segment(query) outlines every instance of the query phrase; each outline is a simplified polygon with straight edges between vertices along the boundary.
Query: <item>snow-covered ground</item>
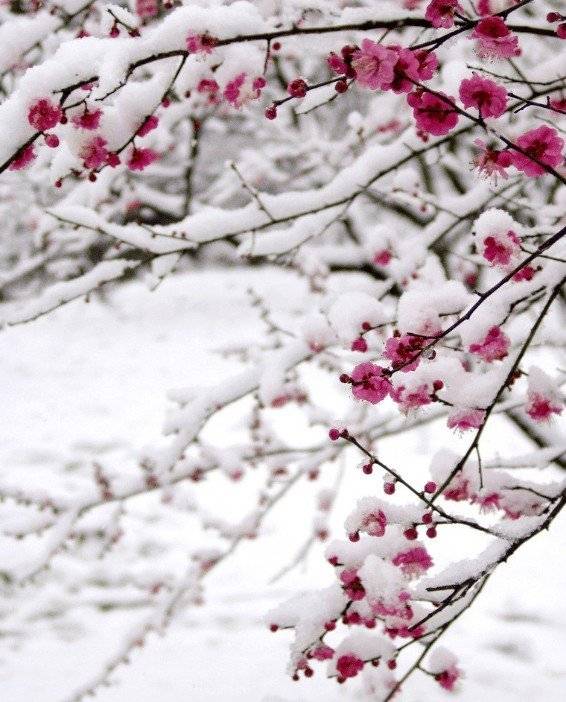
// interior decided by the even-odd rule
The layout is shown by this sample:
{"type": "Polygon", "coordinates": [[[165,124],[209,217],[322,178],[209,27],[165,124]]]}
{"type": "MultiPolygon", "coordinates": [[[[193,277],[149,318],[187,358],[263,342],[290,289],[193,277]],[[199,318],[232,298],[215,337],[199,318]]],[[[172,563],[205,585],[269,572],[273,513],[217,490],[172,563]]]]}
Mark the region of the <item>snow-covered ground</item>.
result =
{"type": "MultiPolygon", "coordinates": [[[[4,415],[0,457],[1,477],[54,489],[89,473],[93,459],[119,470],[120,463],[131,461],[142,446],[157,443],[167,406],[165,390],[191,384],[197,375],[200,383],[214,382],[233,371],[236,361],[209,350],[253,344],[262,328],[245,292],[250,285],[268,296],[276,307],[291,310],[302,292],[295,278],[283,272],[224,273],[191,272],[168,279],[153,293],[136,281],[114,293],[104,305],[94,297],[89,304],[78,301],[37,322],[3,332],[0,338],[0,371],[4,415]]],[[[341,687],[317,674],[312,680],[293,683],[285,674],[288,634],[268,632],[263,619],[266,611],[297,589],[330,581],[331,573],[316,549],[306,565],[270,586],[269,578],[293,556],[312,521],[312,493],[297,497],[290,511],[283,503],[266,525],[264,538],[243,544],[238,553],[208,576],[204,606],[183,608],[162,638],[155,636],[111,677],[115,684],[98,692],[99,702],[310,702],[358,699],[357,680],[341,687]]],[[[566,523],[564,515],[499,569],[474,606],[449,632],[444,643],[457,652],[467,677],[456,698],[464,702],[559,702],[566,698],[566,602],[566,558],[562,534],[566,523]]],[[[67,605],[56,594],[57,583],[49,582],[47,596],[53,598],[53,608],[38,607],[34,588],[25,589],[19,601],[24,608],[18,615],[0,606],[0,701],[5,702],[62,702],[97,671],[144,612],[136,588],[108,588],[108,607],[93,576],[90,589],[75,597],[66,579],[67,605]],[[29,635],[20,636],[22,620],[29,635]]],[[[154,526],[161,539],[172,547],[163,551],[165,560],[199,545],[200,533],[180,521],[154,526]]],[[[429,677],[415,675],[399,699],[409,702],[449,699],[429,677]]],[[[442,437],[428,435],[402,443],[403,460],[419,463],[442,437]]],[[[368,492],[368,484],[347,476],[335,520],[339,528],[352,495],[368,492]]],[[[240,488],[224,482],[215,484],[214,506],[217,512],[232,510],[240,488]]],[[[131,519],[139,538],[154,536],[149,505],[142,519],[131,519]]],[[[20,558],[19,548],[2,540],[2,556],[12,563],[20,558]]],[[[125,560],[139,582],[149,582],[153,575],[125,560]]],[[[397,456],[401,448],[394,438],[384,441],[383,451],[397,456]]],[[[64,555],[54,565],[54,574],[70,569],[64,555]]]]}

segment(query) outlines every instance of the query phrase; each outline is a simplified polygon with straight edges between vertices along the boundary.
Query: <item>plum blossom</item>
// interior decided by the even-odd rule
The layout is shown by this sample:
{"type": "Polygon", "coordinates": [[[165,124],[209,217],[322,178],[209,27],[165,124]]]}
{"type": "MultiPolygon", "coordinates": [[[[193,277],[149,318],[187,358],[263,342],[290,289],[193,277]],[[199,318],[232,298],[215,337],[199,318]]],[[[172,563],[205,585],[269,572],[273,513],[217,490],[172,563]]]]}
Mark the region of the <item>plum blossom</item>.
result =
{"type": "Polygon", "coordinates": [[[413,89],[414,81],[420,80],[421,74],[419,60],[413,51],[399,46],[391,46],[390,49],[396,52],[396,60],[393,71],[393,79],[388,83],[384,83],[385,89],[390,89],[395,93],[408,93],[413,89]]]}
{"type": "Polygon", "coordinates": [[[334,649],[327,645],[321,644],[315,648],[312,652],[312,657],[319,661],[330,660],[334,655],[334,649]]]}
{"type": "Polygon", "coordinates": [[[191,54],[203,53],[207,54],[211,54],[217,43],[217,39],[207,34],[200,35],[192,34],[187,35],[186,43],[187,51],[191,54]]]}
{"type": "Polygon", "coordinates": [[[444,28],[448,29],[454,25],[454,13],[463,11],[457,0],[431,0],[426,9],[425,18],[431,23],[434,28],[444,28]]]}
{"type": "Polygon", "coordinates": [[[473,165],[476,167],[480,174],[488,178],[493,178],[496,183],[498,176],[506,180],[508,176],[506,169],[512,165],[512,158],[509,150],[498,150],[487,146],[482,139],[479,138],[474,140],[474,144],[480,149],[480,153],[474,157],[473,165]]]}
{"type": "Polygon", "coordinates": [[[533,366],[529,370],[529,376],[527,396],[527,402],[525,407],[525,411],[534,421],[541,422],[549,421],[554,413],[558,415],[562,413],[564,403],[552,379],[543,371],[539,368],[533,366]]]}
{"type": "Polygon", "coordinates": [[[73,126],[78,129],[93,130],[98,129],[103,110],[97,109],[92,111],[86,110],[79,114],[72,117],[73,126]]]}
{"type": "Polygon", "coordinates": [[[506,357],[509,351],[510,341],[506,334],[497,326],[492,326],[488,331],[484,339],[478,343],[472,343],[469,348],[469,352],[479,355],[484,361],[489,362],[496,360],[500,360],[506,357]]]}
{"type": "Polygon", "coordinates": [[[397,56],[396,52],[368,39],[364,39],[361,44],[361,48],[354,51],[353,55],[352,66],[355,70],[357,83],[362,86],[373,90],[380,89],[386,90],[393,81],[394,77],[394,67],[397,61],[397,56]]]}
{"type": "Polygon", "coordinates": [[[337,659],[336,668],[340,676],[345,679],[354,677],[364,668],[364,662],[359,657],[354,654],[344,654],[337,659]]]}
{"type": "Polygon", "coordinates": [[[415,118],[417,128],[425,133],[431,134],[435,136],[440,136],[448,134],[458,123],[458,115],[450,103],[455,101],[452,97],[447,96],[443,93],[434,94],[418,90],[406,96],[409,104],[413,109],[413,114],[415,118]]]}
{"type": "Polygon", "coordinates": [[[362,520],[360,527],[360,531],[365,531],[368,535],[373,536],[380,537],[384,535],[387,522],[386,516],[382,510],[378,510],[378,511],[367,514],[362,520]]]}
{"type": "Polygon", "coordinates": [[[418,577],[428,570],[433,565],[433,561],[430,555],[423,546],[418,546],[399,553],[392,559],[392,563],[400,568],[405,575],[409,577],[418,577]]]}
{"type": "Polygon", "coordinates": [[[414,50],[413,53],[418,62],[418,76],[420,80],[428,80],[433,77],[438,68],[438,59],[436,55],[433,51],[425,49],[420,49],[418,50],[414,50]]]}
{"type": "Polygon", "coordinates": [[[519,2],[519,0],[478,0],[477,7],[478,13],[482,16],[491,15],[511,7],[519,2]]]}
{"type": "Polygon", "coordinates": [[[497,117],[501,116],[505,111],[507,103],[507,92],[504,87],[491,80],[475,74],[472,78],[463,80],[460,85],[459,94],[464,107],[468,108],[473,107],[478,109],[481,118],[497,117]]]}
{"type": "Polygon", "coordinates": [[[158,0],[136,0],[135,6],[137,15],[142,19],[148,19],[153,17],[158,14],[159,10],[158,0]]]}
{"type": "Polygon", "coordinates": [[[426,384],[423,384],[411,390],[407,390],[404,386],[394,389],[391,394],[392,398],[399,406],[403,412],[408,412],[414,409],[430,404],[432,401],[430,390],[426,384]]]}
{"type": "Polygon", "coordinates": [[[391,382],[384,374],[385,369],[370,362],[363,362],[355,367],[351,374],[352,388],[354,396],[359,399],[375,404],[379,403],[389,395],[391,391],[391,382]]]}
{"type": "Polygon", "coordinates": [[[464,478],[461,473],[454,477],[443,493],[444,498],[451,501],[464,501],[470,499],[471,495],[470,490],[470,484],[468,479],[464,478]]]}
{"type": "Polygon", "coordinates": [[[108,155],[108,151],[106,147],[107,142],[102,136],[96,136],[84,143],[79,153],[80,157],[82,158],[84,167],[88,169],[96,169],[102,166],[106,162],[108,155]]]}
{"type": "Polygon", "coordinates": [[[219,95],[220,87],[217,82],[213,79],[203,79],[199,81],[197,87],[197,91],[199,94],[206,95],[207,97],[208,104],[215,105],[219,103],[220,99],[219,95]]]}
{"type": "Polygon", "coordinates": [[[391,364],[394,369],[399,369],[403,372],[409,372],[415,370],[419,364],[420,360],[419,353],[425,341],[422,337],[411,334],[407,334],[400,336],[394,336],[387,339],[383,353],[383,356],[391,361],[391,364]]]}
{"type": "Polygon", "coordinates": [[[151,149],[134,147],[127,162],[127,165],[130,170],[137,170],[141,171],[143,170],[152,163],[159,158],[158,154],[151,149]]]}
{"type": "Polygon", "coordinates": [[[430,656],[428,668],[430,672],[434,675],[435,679],[444,690],[453,691],[457,682],[462,676],[462,672],[457,665],[457,660],[453,653],[443,647],[437,647],[430,656]]]}
{"type": "Polygon", "coordinates": [[[59,105],[52,103],[48,98],[42,98],[32,104],[28,112],[28,123],[37,130],[43,132],[53,128],[58,124],[63,114],[59,105]]]}
{"type": "Polygon", "coordinates": [[[540,393],[532,392],[528,396],[528,402],[525,408],[528,415],[537,422],[548,421],[551,417],[553,413],[558,415],[562,413],[563,406],[551,398],[547,397],[540,393]]]}
{"type": "Polygon", "coordinates": [[[344,590],[350,599],[354,601],[359,601],[365,597],[365,591],[356,570],[343,570],[340,575],[340,579],[344,586],[344,590]]]}
{"type": "Polygon", "coordinates": [[[480,409],[472,409],[474,408],[464,409],[455,408],[450,411],[447,422],[448,428],[455,429],[462,431],[466,431],[472,429],[478,429],[482,425],[485,418],[485,411],[480,409]]]}
{"type": "Polygon", "coordinates": [[[533,278],[537,271],[537,269],[530,265],[526,265],[521,268],[513,277],[513,281],[518,282],[525,281],[529,281],[533,278]]]}
{"type": "Polygon", "coordinates": [[[546,125],[542,125],[523,134],[516,139],[516,143],[525,153],[513,151],[512,156],[512,163],[519,170],[531,177],[536,177],[545,174],[544,165],[554,167],[561,165],[564,160],[562,153],[564,141],[553,128],[546,125]]]}
{"type": "Polygon", "coordinates": [[[476,40],[476,51],[480,58],[495,59],[505,59],[520,55],[521,51],[518,45],[518,38],[509,30],[504,21],[499,17],[493,16],[480,20],[468,38],[476,40]]]}
{"type": "Polygon", "coordinates": [[[9,170],[16,171],[24,169],[31,163],[35,160],[36,156],[33,144],[29,144],[20,150],[12,161],[9,167],[9,170]]]}
{"type": "Polygon", "coordinates": [[[261,91],[266,84],[265,79],[260,76],[253,79],[246,73],[242,72],[226,84],[223,94],[226,101],[239,110],[247,102],[260,98],[261,91]]]}
{"type": "Polygon", "coordinates": [[[377,265],[385,267],[389,264],[392,258],[391,252],[387,249],[383,249],[376,252],[373,257],[373,262],[377,265]]]}
{"type": "Polygon", "coordinates": [[[150,115],[145,118],[143,122],[137,130],[136,135],[140,137],[144,137],[158,126],[159,120],[155,115],[150,115]]]}
{"type": "Polygon", "coordinates": [[[513,230],[495,232],[485,237],[482,242],[483,246],[482,256],[492,265],[505,267],[509,265],[520,253],[520,240],[513,230]]]}

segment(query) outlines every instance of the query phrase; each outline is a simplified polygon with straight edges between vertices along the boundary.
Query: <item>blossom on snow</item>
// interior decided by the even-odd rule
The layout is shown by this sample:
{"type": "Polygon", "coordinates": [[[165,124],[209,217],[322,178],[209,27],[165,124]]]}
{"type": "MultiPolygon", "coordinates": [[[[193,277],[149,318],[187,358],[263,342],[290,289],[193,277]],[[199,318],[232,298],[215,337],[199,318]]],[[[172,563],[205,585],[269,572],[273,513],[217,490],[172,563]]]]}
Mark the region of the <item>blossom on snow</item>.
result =
{"type": "Polygon", "coordinates": [[[390,380],[383,374],[385,369],[370,362],[363,362],[355,367],[351,373],[351,377],[353,393],[356,398],[364,400],[373,404],[377,404],[390,394],[392,386],[390,380]]]}
{"type": "Polygon", "coordinates": [[[476,40],[476,50],[480,58],[501,59],[505,59],[520,55],[521,51],[518,45],[518,38],[510,31],[501,17],[491,16],[480,20],[468,38],[476,40]]]}
{"type": "Polygon", "coordinates": [[[59,122],[63,114],[59,105],[52,103],[49,99],[43,98],[32,104],[28,112],[28,123],[37,130],[43,132],[55,127],[59,122]]]}
{"type": "Polygon", "coordinates": [[[475,74],[472,78],[465,79],[461,82],[459,92],[460,98],[465,108],[473,107],[478,109],[479,113],[482,118],[495,117],[499,117],[505,112],[507,101],[507,92],[504,87],[491,80],[475,74]]]}
{"type": "Polygon", "coordinates": [[[436,28],[444,28],[448,29],[454,25],[454,13],[463,11],[457,0],[431,0],[426,9],[425,18],[436,28]]]}
{"type": "Polygon", "coordinates": [[[506,334],[497,326],[492,326],[488,331],[484,339],[478,343],[472,343],[469,348],[470,352],[478,355],[487,362],[491,362],[495,360],[500,360],[506,357],[509,349],[510,341],[506,334]]]}
{"type": "Polygon", "coordinates": [[[392,82],[394,78],[394,67],[397,60],[397,56],[396,52],[368,39],[364,39],[361,44],[361,48],[356,50],[353,54],[352,65],[356,73],[356,80],[361,86],[373,89],[386,89],[392,82]]]}
{"type": "Polygon", "coordinates": [[[455,101],[452,97],[447,96],[443,93],[434,94],[418,90],[406,96],[409,104],[413,109],[413,114],[415,118],[417,127],[421,131],[437,136],[441,136],[449,133],[456,125],[458,121],[458,115],[454,108],[450,103],[455,101]]]}
{"type": "Polygon", "coordinates": [[[516,139],[516,143],[525,153],[513,151],[512,156],[513,165],[528,176],[535,177],[545,174],[544,165],[554,167],[561,165],[564,159],[562,152],[564,141],[553,128],[546,125],[542,125],[523,134],[516,139]]]}

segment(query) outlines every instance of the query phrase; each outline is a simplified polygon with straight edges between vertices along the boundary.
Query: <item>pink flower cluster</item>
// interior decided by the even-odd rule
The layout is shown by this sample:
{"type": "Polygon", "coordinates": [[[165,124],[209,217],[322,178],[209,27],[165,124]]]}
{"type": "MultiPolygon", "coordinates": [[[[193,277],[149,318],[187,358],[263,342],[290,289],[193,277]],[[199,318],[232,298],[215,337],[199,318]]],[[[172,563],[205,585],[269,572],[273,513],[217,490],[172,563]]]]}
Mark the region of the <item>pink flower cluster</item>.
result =
{"type": "MultiPolygon", "coordinates": [[[[351,64],[357,83],[363,87],[371,89],[391,90],[396,93],[407,93],[411,91],[415,82],[430,79],[439,66],[436,56],[433,52],[422,50],[413,51],[397,45],[385,46],[368,39],[363,39],[360,49],[355,49],[351,54],[351,64]]],[[[348,70],[347,64],[334,61],[333,68],[344,68],[348,70]]]]}
{"type": "Polygon", "coordinates": [[[423,574],[433,565],[433,561],[430,555],[424,547],[418,546],[399,553],[392,559],[392,563],[400,568],[404,574],[410,577],[417,577],[423,574]]]}
{"type": "Polygon", "coordinates": [[[536,177],[545,174],[545,165],[555,168],[563,164],[564,158],[562,151],[564,147],[564,141],[553,128],[546,125],[542,125],[527,132],[518,137],[515,143],[523,152],[512,151],[512,163],[519,170],[531,177],[536,177]]]}
{"type": "Polygon", "coordinates": [[[463,80],[460,85],[459,94],[463,105],[467,108],[471,107],[476,108],[482,118],[495,117],[501,116],[505,111],[507,104],[507,92],[504,87],[489,79],[474,75],[472,78],[463,80]]]}
{"type": "Polygon", "coordinates": [[[28,121],[30,125],[40,132],[44,132],[55,127],[61,120],[63,113],[59,105],[54,104],[49,99],[43,98],[32,104],[28,112],[28,121]]]}
{"type": "Polygon", "coordinates": [[[458,124],[458,114],[453,107],[454,99],[440,92],[435,94],[419,89],[408,95],[407,100],[409,104],[413,109],[413,114],[415,118],[417,128],[423,132],[437,136],[442,136],[447,134],[458,124]]]}
{"type": "Polygon", "coordinates": [[[482,255],[491,265],[504,267],[509,265],[512,261],[520,252],[520,240],[512,230],[505,232],[494,232],[483,239],[483,250],[482,255]]]}
{"type": "Polygon", "coordinates": [[[253,79],[243,72],[227,83],[223,93],[225,100],[233,106],[238,109],[248,102],[259,98],[262,90],[266,84],[265,80],[261,75],[253,79]]]}
{"type": "Polygon", "coordinates": [[[496,360],[500,360],[506,357],[509,351],[510,341],[506,334],[497,326],[493,326],[488,331],[484,339],[478,343],[472,343],[469,348],[470,353],[479,355],[484,361],[489,362],[496,360]]]}
{"type": "Polygon", "coordinates": [[[354,396],[359,399],[364,400],[373,404],[377,404],[383,400],[390,394],[392,387],[390,380],[384,373],[386,369],[369,362],[363,362],[355,367],[352,372],[350,379],[354,396]]]}
{"type": "Polygon", "coordinates": [[[444,28],[448,29],[454,25],[454,16],[456,12],[461,13],[463,10],[457,0],[431,0],[425,12],[425,18],[431,23],[434,28],[444,28]]]}
{"type": "Polygon", "coordinates": [[[509,29],[501,17],[491,16],[480,20],[468,38],[476,41],[476,52],[480,58],[493,59],[506,59],[521,55],[521,51],[518,45],[518,38],[509,29]]]}
{"type": "Polygon", "coordinates": [[[528,401],[525,407],[525,411],[534,421],[541,422],[545,422],[550,420],[553,414],[560,415],[564,406],[557,400],[540,392],[534,391],[530,391],[527,396],[528,401]]]}

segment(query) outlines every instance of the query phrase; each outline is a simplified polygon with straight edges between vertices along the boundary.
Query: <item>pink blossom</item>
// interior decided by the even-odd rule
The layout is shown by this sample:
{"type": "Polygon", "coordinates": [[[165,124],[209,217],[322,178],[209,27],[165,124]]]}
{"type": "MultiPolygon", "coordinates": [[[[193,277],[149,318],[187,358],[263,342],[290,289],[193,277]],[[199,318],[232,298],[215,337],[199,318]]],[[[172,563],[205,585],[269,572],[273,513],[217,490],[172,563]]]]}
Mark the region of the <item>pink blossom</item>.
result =
{"type": "Polygon", "coordinates": [[[417,128],[425,133],[431,134],[435,136],[439,136],[447,134],[455,127],[458,121],[458,115],[449,102],[454,102],[453,98],[447,96],[443,93],[434,94],[418,90],[406,96],[409,104],[413,109],[413,114],[415,118],[417,128]]]}
{"type": "Polygon", "coordinates": [[[261,94],[261,90],[265,85],[265,80],[261,77],[252,80],[244,71],[235,77],[234,79],[227,83],[223,93],[224,99],[238,109],[248,102],[259,98],[261,94]]]}
{"type": "Polygon", "coordinates": [[[520,0],[479,0],[477,7],[478,13],[482,16],[492,15],[499,11],[510,8],[520,0]]]}
{"type": "Polygon", "coordinates": [[[420,79],[420,65],[418,59],[413,51],[399,46],[387,47],[396,53],[396,61],[394,65],[392,80],[388,84],[384,84],[384,89],[390,89],[395,93],[409,93],[413,88],[414,82],[420,79]]]}
{"type": "Polygon", "coordinates": [[[27,167],[36,157],[36,156],[33,144],[29,144],[19,151],[16,156],[12,161],[8,170],[15,171],[21,170],[27,167]]]}
{"type": "Polygon", "coordinates": [[[525,408],[528,415],[535,421],[539,422],[548,421],[552,416],[554,414],[558,415],[562,413],[562,403],[560,403],[555,399],[538,392],[530,391],[527,396],[528,398],[528,402],[525,408]]]}
{"type": "Polygon", "coordinates": [[[135,5],[137,14],[141,19],[145,19],[153,17],[158,14],[158,0],[137,0],[135,5]]]}
{"type": "Polygon", "coordinates": [[[348,67],[346,63],[343,58],[334,52],[331,52],[327,58],[327,63],[329,67],[333,72],[337,74],[342,75],[346,73],[348,67]]]}
{"type": "Polygon", "coordinates": [[[430,404],[432,400],[430,396],[430,390],[426,384],[422,384],[415,389],[410,391],[407,390],[402,386],[394,390],[391,394],[394,401],[399,404],[400,408],[405,412],[430,404]]]}
{"type": "Polygon", "coordinates": [[[487,147],[484,141],[478,138],[473,143],[481,149],[481,153],[474,157],[474,164],[480,173],[488,178],[493,177],[496,181],[498,176],[507,179],[508,175],[505,169],[509,167],[512,163],[512,158],[510,152],[506,150],[498,150],[487,147]]]}
{"type": "Polygon", "coordinates": [[[316,660],[321,661],[327,660],[332,658],[334,654],[334,649],[324,644],[322,644],[313,650],[312,655],[316,660]]]}
{"type": "Polygon", "coordinates": [[[84,167],[90,169],[96,169],[103,165],[106,161],[108,155],[108,151],[106,148],[107,141],[100,136],[96,136],[83,145],[79,153],[80,156],[83,160],[84,167]]]}
{"type": "Polygon", "coordinates": [[[521,51],[518,45],[518,39],[508,28],[505,23],[500,17],[492,16],[481,19],[468,38],[476,40],[476,51],[481,58],[501,59],[505,59],[520,55],[521,51]]]}
{"type": "Polygon", "coordinates": [[[383,249],[375,253],[373,257],[373,262],[377,265],[385,267],[390,263],[392,256],[391,252],[387,249],[383,249]]]}
{"type": "Polygon", "coordinates": [[[346,654],[339,657],[336,663],[336,669],[342,678],[351,678],[356,676],[364,667],[364,663],[360,658],[353,654],[346,654]]]}
{"type": "Polygon", "coordinates": [[[529,281],[533,278],[537,271],[538,270],[529,265],[525,265],[513,276],[513,281],[518,282],[525,281],[529,281]]]}
{"type": "Polygon", "coordinates": [[[566,100],[565,96],[560,98],[552,99],[549,102],[550,107],[551,107],[556,110],[566,113],[566,100]]]}
{"type": "Polygon", "coordinates": [[[370,536],[380,537],[384,535],[387,522],[386,516],[381,509],[376,512],[368,514],[363,518],[360,529],[365,531],[370,536]]]}
{"type": "Polygon", "coordinates": [[[438,60],[436,54],[432,51],[426,49],[414,50],[413,53],[418,62],[418,76],[420,80],[427,80],[431,79],[438,68],[438,60]]]}
{"type": "Polygon", "coordinates": [[[187,36],[186,43],[187,51],[191,54],[201,53],[208,54],[212,53],[213,50],[217,43],[217,39],[209,35],[205,34],[201,35],[190,34],[187,36]]]}
{"type": "Polygon", "coordinates": [[[396,566],[400,567],[403,573],[411,577],[415,577],[419,576],[428,570],[433,565],[433,561],[430,555],[424,547],[419,546],[399,553],[393,558],[392,563],[396,566]]]}
{"type": "Polygon", "coordinates": [[[356,50],[353,54],[352,66],[356,73],[356,80],[362,86],[371,89],[387,89],[394,79],[394,67],[397,60],[397,56],[395,52],[379,44],[368,39],[362,41],[361,49],[356,50]]]}
{"type": "Polygon", "coordinates": [[[375,404],[381,402],[391,392],[391,382],[383,373],[385,369],[370,362],[363,362],[355,367],[351,374],[353,393],[356,398],[375,404]]]}
{"type": "Polygon", "coordinates": [[[157,127],[159,122],[158,118],[154,115],[148,115],[145,119],[141,125],[136,132],[137,136],[142,137],[146,136],[146,135],[157,127]]]}
{"type": "Polygon", "coordinates": [[[213,79],[202,79],[197,86],[197,92],[208,95],[208,103],[212,105],[218,104],[220,101],[218,94],[220,88],[217,82],[213,79]]]}
{"type": "Polygon", "coordinates": [[[444,498],[451,501],[462,501],[470,499],[471,495],[469,491],[469,481],[461,476],[455,476],[443,493],[444,498]]]}
{"type": "Polygon", "coordinates": [[[479,428],[483,423],[485,416],[485,411],[478,409],[453,409],[449,414],[447,422],[447,426],[452,429],[455,428],[464,431],[475,428],[479,428]]]}
{"type": "Polygon", "coordinates": [[[557,167],[563,163],[562,150],[564,146],[564,141],[553,128],[546,125],[541,126],[523,134],[516,139],[516,144],[527,154],[513,151],[512,156],[513,165],[519,170],[523,171],[527,176],[536,177],[544,174],[545,170],[542,164],[553,167],[557,167]],[[529,156],[537,160],[532,160],[529,156]]]}
{"type": "Polygon", "coordinates": [[[387,339],[383,353],[384,357],[389,359],[392,363],[391,364],[394,369],[400,369],[404,372],[409,372],[415,370],[419,364],[420,360],[419,353],[423,345],[424,341],[421,337],[409,334],[401,336],[394,336],[387,339]]]}
{"type": "Polygon", "coordinates": [[[343,570],[340,575],[340,579],[344,585],[344,590],[350,599],[354,601],[359,601],[365,597],[365,591],[359,578],[356,570],[343,570]]]}
{"type": "Polygon", "coordinates": [[[28,123],[37,130],[43,132],[55,127],[59,122],[63,114],[59,105],[52,103],[49,99],[43,98],[32,104],[28,112],[28,123]]]}
{"type": "Polygon", "coordinates": [[[455,12],[462,12],[462,9],[457,0],[432,0],[426,8],[425,17],[435,28],[444,28],[448,29],[454,25],[454,16],[455,12]]]}
{"type": "Polygon", "coordinates": [[[475,504],[480,504],[480,512],[488,512],[502,508],[500,504],[501,499],[501,495],[496,492],[492,492],[482,495],[478,494],[478,495],[473,496],[471,502],[475,504]]]}
{"type": "Polygon", "coordinates": [[[469,348],[470,352],[478,355],[487,362],[491,362],[495,360],[500,360],[506,357],[509,349],[510,341],[506,334],[497,326],[492,326],[488,331],[484,339],[479,343],[472,343],[469,348]]]}
{"type": "Polygon", "coordinates": [[[463,80],[460,85],[459,93],[461,101],[466,108],[473,107],[478,109],[479,113],[482,118],[495,117],[501,116],[505,111],[507,103],[507,92],[504,87],[489,79],[474,74],[472,78],[463,80]]]}
{"type": "Polygon", "coordinates": [[[159,157],[157,153],[151,149],[134,147],[127,162],[127,165],[130,170],[137,170],[142,171],[159,157]]]}
{"type": "Polygon", "coordinates": [[[493,265],[507,266],[511,261],[520,251],[520,240],[513,231],[495,233],[486,237],[483,241],[484,250],[483,251],[483,257],[493,265]]]}
{"type": "Polygon", "coordinates": [[[441,687],[449,691],[453,691],[456,683],[461,675],[461,671],[455,666],[451,666],[451,667],[435,675],[435,680],[439,683],[441,687]]]}
{"type": "Polygon", "coordinates": [[[102,115],[102,111],[99,109],[92,111],[87,110],[79,114],[72,117],[72,122],[75,128],[78,128],[88,130],[95,130],[99,127],[100,119],[102,115]]]}
{"type": "Polygon", "coordinates": [[[368,350],[368,345],[366,341],[363,337],[358,337],[353,341],[351,346],[351,350],[364,353],[368,350]]]}

